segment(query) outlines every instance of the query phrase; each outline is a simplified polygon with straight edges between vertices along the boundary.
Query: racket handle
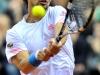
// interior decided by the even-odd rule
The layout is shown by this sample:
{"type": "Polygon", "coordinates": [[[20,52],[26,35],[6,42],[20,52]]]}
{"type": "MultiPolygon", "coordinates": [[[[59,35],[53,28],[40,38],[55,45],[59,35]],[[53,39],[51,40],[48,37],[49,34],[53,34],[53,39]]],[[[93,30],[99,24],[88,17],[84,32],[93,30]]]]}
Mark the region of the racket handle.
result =
{"type": "Polygon", "coordinates": [[[58,36],[57,38],[56,36],[56,42],[59,43],[59,42],[62,38],[58,36]]]}

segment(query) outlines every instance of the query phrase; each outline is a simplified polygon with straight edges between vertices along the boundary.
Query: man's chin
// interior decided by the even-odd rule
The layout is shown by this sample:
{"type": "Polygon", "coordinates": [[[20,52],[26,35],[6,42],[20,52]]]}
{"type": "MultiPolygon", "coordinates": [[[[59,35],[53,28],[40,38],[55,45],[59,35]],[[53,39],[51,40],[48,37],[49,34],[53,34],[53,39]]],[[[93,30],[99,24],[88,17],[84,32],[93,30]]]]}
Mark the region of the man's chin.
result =
{"type": "Polygon", "coordinates": [[[46,10],[48,8],[49,4],[47,3],[40,3],[40,5],[42,5],[46,10]]]}

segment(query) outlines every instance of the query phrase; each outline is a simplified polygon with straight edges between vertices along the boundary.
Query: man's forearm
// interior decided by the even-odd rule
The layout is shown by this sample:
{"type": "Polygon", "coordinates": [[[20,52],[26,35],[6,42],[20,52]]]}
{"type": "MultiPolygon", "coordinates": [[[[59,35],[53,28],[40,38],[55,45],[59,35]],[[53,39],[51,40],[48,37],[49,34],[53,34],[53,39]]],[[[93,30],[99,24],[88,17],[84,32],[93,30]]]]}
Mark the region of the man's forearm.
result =
{"type": "Polygon", "coordinates": [[[22,51],[17,54],[18,55],[13,56],[11,60],[13,64],[15,64],[23,73],[27,74],[36,68],[37,67],[35,67],[29,63],[28,57],[29,59],[29,55],[28,51],[22,51]]]}

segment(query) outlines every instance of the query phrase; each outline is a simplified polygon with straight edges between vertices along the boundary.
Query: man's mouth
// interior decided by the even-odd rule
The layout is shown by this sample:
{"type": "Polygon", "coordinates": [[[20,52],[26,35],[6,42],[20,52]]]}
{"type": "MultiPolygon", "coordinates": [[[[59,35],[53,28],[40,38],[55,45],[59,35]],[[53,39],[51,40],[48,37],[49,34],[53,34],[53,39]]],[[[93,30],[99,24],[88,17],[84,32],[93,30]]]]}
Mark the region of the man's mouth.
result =
{"type": "Polygon", "coordinates": [[[41,0],[38,2],[48,2],[45,0],[41,0]]]}
{"type": "Polygon", "coordinates": [[[40,0],[39,3],[43,5],[46,5],[47,3],[47,1],[45,0],[40,0]]]}

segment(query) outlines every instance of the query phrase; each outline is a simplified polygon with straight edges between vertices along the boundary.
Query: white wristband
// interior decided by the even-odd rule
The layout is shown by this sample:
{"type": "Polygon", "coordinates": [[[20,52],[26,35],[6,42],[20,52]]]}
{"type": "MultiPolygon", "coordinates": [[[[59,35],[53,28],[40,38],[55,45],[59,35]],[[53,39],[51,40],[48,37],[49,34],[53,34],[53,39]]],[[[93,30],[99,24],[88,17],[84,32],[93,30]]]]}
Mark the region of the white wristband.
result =
{"type": "Polygon", "coordinates": [[[38,59],[38,54],[40,50],[37,50],[35,54],[36,59],[38,59]]]}

